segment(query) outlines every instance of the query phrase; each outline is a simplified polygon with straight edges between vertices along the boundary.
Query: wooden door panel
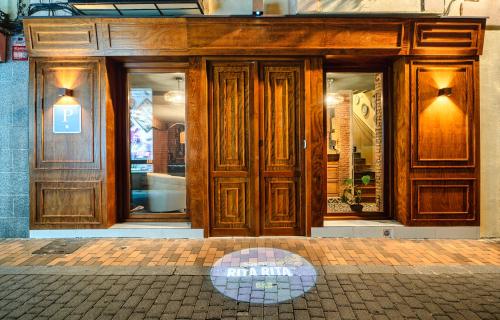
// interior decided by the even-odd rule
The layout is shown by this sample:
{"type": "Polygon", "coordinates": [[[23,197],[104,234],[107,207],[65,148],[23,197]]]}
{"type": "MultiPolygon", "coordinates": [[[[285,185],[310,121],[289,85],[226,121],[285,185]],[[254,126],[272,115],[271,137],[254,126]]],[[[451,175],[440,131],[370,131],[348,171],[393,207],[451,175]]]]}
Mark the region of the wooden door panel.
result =
{"type": "Polygon", "coordinates": [[[214,66],[214,88],[213,121],[212,125],[214,132],[214,170],[219,171],[248,171],[248,152],[249,145],[248,141],[249,137],[247,132],[249,119],[249,94],[248,90],[249,80],[249,66],[214,66]]]}
{"type": "Polygon", "coordinates": [[[251,162],[250,151],[254,138],[255,131],[252,127],[253,121],[253,100],[250,93],[253,92],[253,64],[246,62],[215,62],[210,65],[210,114],[211,192],[211,206],[210,235],[255,235],[255,225],[253,213],[255,209],[253,188],[258,175],[254,170],[258,167],[251,162]]]}
{"type": "Polygon", "coordinates": [[[211,223],[214,228],[219,229],[223,228],[230,229],[250,229],[251,227],[250,221],[251,221],[248,199],[247,195],[249,194],[247,178],[214,178],[214,210],[217,214],[213,215],[211,223]]]}
{"type": "Polygon", "coordinates": [[[273,228],[278,229],[282,228],[289,229],[300,228],[300,221],[299,216],[301,207],[296,204],[300,204],[300,200],[296,198],[299,196],[297,188],[300,184],[297,178],[279,177],[281,178],[264,178],[264,202],[265,206],[263,209],[264,224],[267,229],[273,228]]]}
{"type": "Polygon", "coordinates": [[[291,70],[286,67],[275,67],[269,66],[264,68],[264,83],[265,87],[264,92],[264,143],[265,171],[287,171],[294,170],[297,165],[297,147],[295,131],[297,127],[297,117],[296,113],[298,100],[296,89],[299,88],[295,82],[301,80],[297,75],[299,70],[291,70]]]}
{"type": "Polygon", "coordinates": [[[293,62],[277,63],[269,62],[261,65],[261,125],[261,140],[263,144],[261,148],[261,188],[262,192],[261,219],[261,233],[265,235],[273,235],[282,234],[303,235],[301,171],[302,173],[302,150],[300,142],[303,138],[301,118],[302,100],[302,65],[293,62]]]}

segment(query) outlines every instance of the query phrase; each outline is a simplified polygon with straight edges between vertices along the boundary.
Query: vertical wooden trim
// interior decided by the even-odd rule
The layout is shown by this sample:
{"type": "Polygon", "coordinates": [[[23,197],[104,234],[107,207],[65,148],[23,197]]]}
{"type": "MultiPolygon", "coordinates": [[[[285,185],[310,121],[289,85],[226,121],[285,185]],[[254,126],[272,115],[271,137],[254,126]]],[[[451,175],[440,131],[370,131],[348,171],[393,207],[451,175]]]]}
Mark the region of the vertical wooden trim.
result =
{"type": "MultiPolygon", "coordinates": [[[[304,165],[304,179],[303,186],[305,189],[305,202],[303,206],[305,221],[305,235],[310,237],[311,233],[312,206],[311,202],[312,170],[312,157],[311,148],[307,147],[304,153],[305,158],[304,165]]],[[[311,94],[310,90],[311,82],[311,59],[305,59],[304,82],[305,83],[304,90],[304,111],[305,109],[304,118],[304,137],[307,142],[312,141],[311,124],[311,94]]]]}
{"type": "Polygon", "coordinates": [[[118,219],[117,214],[118,201],[117,197],[116,180],[117,175],[116,146],[116,111],[119,105],[119,97],[122,92],[118,86],[120,85],[118,68],[115,63],[107,59],[101,62],[102,75],[102,79],[101,83],[103,87],[102,94],[105,98],[101,103],[103,104],[102,120],[102,130],[103,144],[101,154],[106,156],[102,160],[104,172],[103,177],[105,181],[104,196],[107,207],[107,219],[106,224],[108,227],[116,223],[118,219]]]}
{"type": "Polygon", "coordinates": [[[207,97],[208,92],[207,85],[206,60],[199,57],[191,57],[189,60],[189,68],[187,72],[187,93],[186,130],[186,173],[186,188],[188,205],[192,228],[204,228],[204,234],[208,237],[209,217],[209,158],[208,110],[207,97]]]}
{"type": "Polygon", "coordinates": [[[394,142],[394,123],[395,111],[393,107],[395,98],[392,94],[392,85],[394,82],[394,78],[393,65],[387,66],[383,72],[383,121],[383,165],[384,183],[383,190],[384,212],[386,217],[391,218],[395,218],[394,207],[394,165],[395,161],[394,156],[394,151],[395,147],[394,142]]]}
{"type": "Polygon", "coordinates": [[[393,116],[394,140],[394,181],[393,185],[394,199],[394,216],[397,220],[406,225],[410,219],[409,201],[410,183],[409,171],[410,155],[410,94],[409,90],[410,86],[409,69],[409,65],[406,58],[401,58],[395,62],[393,70],[393,84],[392,88],[394,117],[393,116]]]}
{"type": "MultiPolygon", "coordinates": [[[[481,201],[480,195],[481,191],[481,163],[480,152],[481,148],[480,139],[480,123],[481,125],[480,116],[480,65],[479,58],[476,58],[473,64],[473,77],[474,85],[473,83],[474,93],[472,105],[474,109],[474,117],[473,121],[474,125],[474,132],[475,146],[474,150],[475,154],[475,169],[474,176],[476,179],[475,190],[476,204],[476,222],[478,226],[480,225],[481,215],[480,207],[481,201]]],[[[482,51],[482,45],[483,41],[481,41],[481,53],[482,51]]],[[[482,32],[484,32],[484,28],[482,28],[482,32]]]]}
{"type": "Polygon", "coordinates": [[[30,210],[30,226],[34,225],[36,221],[36,192],[34,175],[33,175],[35,166],[36,156],[36,143],[37,139],[36,134],[36,110],[37,88],[37,79],[36,75],[37,61],[36,57],[29,60],[29,91],[28,95],[29,103],[29,127],[28,131],[29,155],[29,165],[30,177],[29,188],[30,202],[29,206],[30,210]]]}
{"type": "Polygon", "coordinates": [[[323,218],[327,208],[327,159],[325,128],[324,88],[324,80],[323,61],[322,57],[314,57],[310,59],[308,64],[309,82],[306,82],[306,94],[308,94],[306,102],[309,106],[305,116],[310,118],[306,122],[306,138],[308,145],[306,152],[310,157],[309,167],[308,167],[310,179],[307,185],[310,195],[309,201],[311,201],[307,228],[308,236],[312,227],[323,227],[323,218]]]}
{"type": "Polygon", "coordinates": [[[250,107],[250,112],[253,117],[250,122],[253,132],[252,130],[250,141],[250,158],[251,166],[250,170],[253,187],[252,195],[254,214],[253,212],[254,222],[254,226],[255,236],[259,236],[262,234],[261,219],[261,212],[264,212],[260,205],[264,202],[261,199],[263,195],[261,192],[265,192],[265,189],[261,188],[260,170],[262,161],[260,149],[261,145],[260,141],[261,137],[261,125],[263,128],[263,123],[261,120],[264,116],[262,112],[263,102],[261,99],[261,92],[263,92],[262,81],[260,81],[258,61],[251,61],[251,74],[250,81],[253,81],[252,87],[250,107]]]}

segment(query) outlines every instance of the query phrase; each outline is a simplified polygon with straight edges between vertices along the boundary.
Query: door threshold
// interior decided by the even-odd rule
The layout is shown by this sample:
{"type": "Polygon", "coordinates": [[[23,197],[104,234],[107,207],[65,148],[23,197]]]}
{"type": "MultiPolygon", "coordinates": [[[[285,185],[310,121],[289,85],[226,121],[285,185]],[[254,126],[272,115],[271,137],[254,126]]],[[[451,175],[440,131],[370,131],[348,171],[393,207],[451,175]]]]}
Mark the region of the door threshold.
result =
{"type": "Polygon", "coordinates": [[[51,238],[161,238],[184,239],[200,239],[204,238],[204,233],[203,229],[191,229],[191,223],[185,222],[126,222],[116,224],[107,229],[61,229],[39,230],[30,230],[30,238],[40,239],[51,238]]]}
{"type": "Polygon", "coordinates": [[[406,226],[394,220],[326,220],[323,227],[313,227],[311,231],[311,237],[336,238],[372,238],[407,239],[480,239],[480,231],[478,226],[459,226],[453,227],[449,226],[437,227],[416,227],[406,226]]]}

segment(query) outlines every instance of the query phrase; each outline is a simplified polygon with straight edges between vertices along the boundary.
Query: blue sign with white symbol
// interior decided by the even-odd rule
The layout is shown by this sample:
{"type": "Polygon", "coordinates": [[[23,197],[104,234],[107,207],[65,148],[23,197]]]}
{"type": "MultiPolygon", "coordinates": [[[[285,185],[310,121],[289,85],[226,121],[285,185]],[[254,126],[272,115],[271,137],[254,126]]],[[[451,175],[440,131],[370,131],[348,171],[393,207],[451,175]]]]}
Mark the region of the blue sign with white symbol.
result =
{"type": "Polygon", "coordinates": [[[53,105],[53,133],[58,134],[70,134],[81,133],[81,105],[53,105]]]}
{"type": "Polygon", "coordinates": [[[211,279],[215,288],[224,295],[235,300],[254,303],[274,304],[293,299],[306,293],[315,286],[317,274],[315,269],[307,260],[296,254],[284,250],[272,248],[250,248],[231,253],[218,260],[211,269],[211,279]]]}

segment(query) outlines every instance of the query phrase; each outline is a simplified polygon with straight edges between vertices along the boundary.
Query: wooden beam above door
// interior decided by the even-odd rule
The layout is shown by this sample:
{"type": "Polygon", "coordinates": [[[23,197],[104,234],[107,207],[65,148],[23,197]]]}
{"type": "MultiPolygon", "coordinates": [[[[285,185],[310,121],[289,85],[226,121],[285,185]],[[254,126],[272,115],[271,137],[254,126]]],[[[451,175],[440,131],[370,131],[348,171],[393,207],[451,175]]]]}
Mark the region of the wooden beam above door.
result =
{"type": "Polygon", "coordinates": [[[312,17],[296,16],[294,17],[264,17],[260,18],[236,17],[145,18],[89,18],[79,17],[39,18],[24,18],[24,26],[29,54],[33,57],[68,56],[177,56],[210,55],[343,55],[347,54],[387,56],[418,55],[445,55],[466,56],[481,54],[486,18],[386,17],[358,16],[348,17],[316,16],[312,17]]]}

